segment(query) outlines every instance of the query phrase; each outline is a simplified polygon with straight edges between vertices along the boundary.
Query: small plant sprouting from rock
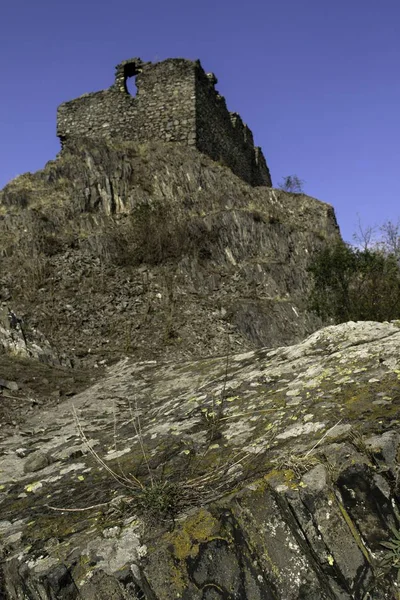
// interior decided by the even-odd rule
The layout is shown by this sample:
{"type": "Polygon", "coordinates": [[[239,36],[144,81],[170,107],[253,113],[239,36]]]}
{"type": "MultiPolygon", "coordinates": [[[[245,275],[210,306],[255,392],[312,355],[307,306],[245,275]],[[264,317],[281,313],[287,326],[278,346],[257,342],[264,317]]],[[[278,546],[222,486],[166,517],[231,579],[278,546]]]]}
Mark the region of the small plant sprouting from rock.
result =
{"type": "Polygon", "coordinates": [[[386,550],[383,558],[381,563],[383,567],[392,569],[393,568],[397,570],[397,582],[400,583],[400,531],[391,526],[390,528],[394,536],[388,541],[379,542],[386,550]]]}
{"type": "Polygon", "coordinates": [[[221,428],[224,415],[224,410],[226,395],[226,388],[230,355],[230,341],[228,337],[228,351],[226,357],[224,379],[223,387],[220,398],[212,397],[211,407],[203,407],[201,410],[202,419],[206,426],[208,439],[210,443],[219,439],[222,437],[221,428]]]}
{"type": "MultiPolygon", "coordinates": [[[[79,435],[89,452],[100,466],[119,484],[130,492],[130,498],[124,498],[124,504],[129,504],[133,510],[137,511],[145,520],[154,523],[174,518],[177,513],[189,498],[188,490],[186,490],[178,484],[164,480],[157,479],[151,470],[144,444],[138,410],[135,415],[130,404],[131,422],[134,428],[140,447],[142,455],[148,474],[146,481],[142,481],[131,472],[127,473],[120,467],[120,472],[110,467],[95,450],[84,432],[75,407],[73,407],[73,414],[79,435]]],[[[116,421],[114,412],[114,440],[116,440],[116,421]]],[[[116,451],[116,441],[114,445],[116,451]]]]}
{"type": "MultiPolygon", "coordinates": [[[[183,477],[178,473],[168,478],[164,474],[158,475],[151,468],[143,437],[138,410],[134,411],[128,401],[131,417],[130,422],[133,426],[140,448],[141,453],[148,475],[139,477],[131,471],[126,472],[118,462],[118,470],[111,468],[94,448],[84,431],[75,408],[73,407],[74,418],[80,438],[99,466],[111,476],[114,481],[126,490],[126,494],[118,499],[118,507],[114,501],[80,509],[65,509],[50,507],[54,510],[87,510],[101,506],[110,505],[110,510],[125,514],[127,510],[131,511],[136,514],[149,524],[153,524],[173,521],[179,513],[188,508],[217,499],[226,493],[236,482],[240,472],[242,464],[250,458],[247,453],[238,453],[209,473],[200,469],[200,473],[191,478],[187,476],[183,477]]],[[[219,422],[214,416],[210,424],[210,441],[212,435],[217,435],[219,422]]],[[[114,450],[117,451],[117,425],[114,411],[114,450]]],[[[225,393],[226,375],[223,393],[225,393]]]]}
{"type": "Polygon", "coordinates": [[[185,496],[187,498],[183,488],[177,483],[166,481],[153,481],[152,485],[142,487],[135,496],[134,501],[134,507],[140,514],[144,515],[147,521],[154,522],[158,522],[169,518],[173,519],[176,515],[179,508],[185,505],[185,496]]]}
{"type": "Polygon", "coordinates": [[[202,408],[201,411],[202,419],[206,426],[208,440],[211,442],[221,438],[221,432],[220,430],[221,420],[223,413],[222,404],[222,400],[216,400],[213,398],[211,407],[202,408]]]}

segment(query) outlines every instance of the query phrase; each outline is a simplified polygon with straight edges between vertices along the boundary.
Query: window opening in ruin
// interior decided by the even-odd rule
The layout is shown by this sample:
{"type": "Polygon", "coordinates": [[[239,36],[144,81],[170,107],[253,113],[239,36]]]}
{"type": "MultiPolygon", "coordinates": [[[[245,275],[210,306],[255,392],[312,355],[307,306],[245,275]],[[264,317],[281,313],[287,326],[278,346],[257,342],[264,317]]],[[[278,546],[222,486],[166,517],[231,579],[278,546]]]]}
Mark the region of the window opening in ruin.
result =
{"type": "Polygon", "coordinates": [[[136,81],[136,77],[132,76],[126,79],[125,84],[127,91],[131,96],[136,96],[137,90],[136,81]]]}
{"type": "Polygon", "coordinates": [[[136,76],[138,72],[136,66],[135,62],[129,62],[124,67],[124,78],[125,88],[127,92],[132,96],[136,96],[137,91],[136,80],[136,76]]]}

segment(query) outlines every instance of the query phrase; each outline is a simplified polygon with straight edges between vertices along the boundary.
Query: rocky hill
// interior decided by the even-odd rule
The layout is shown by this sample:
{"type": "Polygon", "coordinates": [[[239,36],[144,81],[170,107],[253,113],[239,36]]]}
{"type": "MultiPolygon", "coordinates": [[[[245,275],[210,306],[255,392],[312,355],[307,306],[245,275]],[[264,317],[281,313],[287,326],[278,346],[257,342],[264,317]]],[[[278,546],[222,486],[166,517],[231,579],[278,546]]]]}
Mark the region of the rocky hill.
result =
{"type": "Polygon", "coordinates": [[[400,336],[399,323],[351,323],[327,328],[307,310],[309,260],[319,248],[341,238],[332,207],[309,197],[268,188],[251,188],[224,166],[180,144],[115,144],[84,140],[72,142],[41,171],[16,178],[0,192],[0,576],[0,600],[108,599],[185,600],[388,600],[399,597],[396,580],[400,559],[400,501],[398,485],[400,336]]]}
{"type": "Polygon", "coordinates": [[[252,188],[223,167],[194,150],[178,144],[125,144],[116,146],[87,141],[73,144],[40,172],[16,178],[0,192],[0,299],[24,317],[27,324],[41,330],[58,352],[73,355],[83,364],[114,360],[120,356],[131,355],[137,358],[180,359],[226,353],[228,333],[235,350],[292,343],[302,339],[320,325],[305,309],[305,298],[309,284],[306,268],[313,252],[323,244],[338,238],[339,233],[332,207],[304,195],[287,193],[269,188],[252,188]]]}

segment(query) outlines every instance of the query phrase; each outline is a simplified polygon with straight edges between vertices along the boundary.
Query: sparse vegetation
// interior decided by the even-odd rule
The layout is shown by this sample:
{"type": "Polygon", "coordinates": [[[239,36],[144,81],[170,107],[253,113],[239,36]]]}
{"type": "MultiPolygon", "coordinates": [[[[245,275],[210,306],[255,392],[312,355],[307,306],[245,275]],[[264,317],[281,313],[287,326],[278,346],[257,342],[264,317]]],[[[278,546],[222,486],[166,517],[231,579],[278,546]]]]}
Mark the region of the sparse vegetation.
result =
{"type": "MultiPolygon", "coordinates": [[[[117,467],[110,466],[95,449],[84,431],[77,412],[73,406],[73,414],[79,437],[100,468],[107,473],[118,485],[125,489],[125,495],[120,498],[120,508],[138,514],[146,523],[153,524],[174,520],[179,513],[191,506],[198,506],[222,495],[231,488],[241,472],[241,465],[250,457],[245,453],[239,453],[226,460],[210,472],[203,464],[210,443],[219,437],[222,415],[222,411],[210,418],[209,427],[208,444],[204,452],[193,456],[191,451],[184,452],[186,463],[184,471],[166,475],[162,467],[152,468],[149,456],[149,450],[145,442],[137,406],[134,409],[128,401],[130,418],[129,422],[133,427],[141,458],[136,465],[134,460],[129,467],[123,466],[117,457],[116,461],[117,467]]],[[[115,410],[114,411],[114,448],[117,453],[117,432],[118,428],[115,410]]],[[[91,507],[85,507],[79,510],[87,510],[91,507]]],[[[71,510],[69,508],[53,510],[71,510]]]]}
{"type": "Polygon", "coordinates": [[[325,320],[330,320],[335,323],[340,323],[348,321],[367,320],[383,321],[399,318],[400,314],[400,273],[398,263],[395,255],[386,253],[379,249],[368,249],[360,250],[342,242],[330,246],[325,246],[316,256],[309,269],[313,279],[313,286],[309,303],[310,309],[314,311],[325,320]]]}
{"type": "MultiPolygon", "coordinates": [[[[101,469],[105,470],[113,479],[129,493],[127,500],[133,511],[137,511],[145,521],[158,522],[168,519],[173,519],[178,512],[187,504],[190,495],[184,485],[156,477],[150,466],[144,443],[138,411],[130,407],[131,423],[133,427],[140,447],[140,451],[147,470],[147,477],[144,479],[137,476],[130,470],[127,474],[120,464],[118,470],[109,466],[94,448],[84,431],[75,408],[73,408],[74,418],[80,438],[101,469]]],[[[116,420],[114,424],[115,450],[117,450],[116,443],[116,420]]]]}
{"type": "Polygon", "coordinates": [[[176,483],[164,480],[165,481],[156,481],[151,485],[140,488],[135,495],[133,504],[133,508],[139,512],[148,521],[156,523],[168,519],[173,519],[183,507],[187,504],[188,497],[185,488],[178,483],[176,483]]]}
{"type": "Polygon", "coordinates": [[[87,244],[96,255],[105,263],[121,266],[129,265],[136,266],[143,264],[154,266],[170,261],[179,260],[186,255],[195,255],[201,259],[211,258],[211,246],[217,235],[215,230],[211,231],[206,227],[204,219],[196,214],[184,213],[179,213],[164,203],[148,203],[139,205],[133,209],[131,214],[114,221],[108,220],[106,227],[89,232],[85,237],[81,236],[81,244],[87,244]]]}
{"type": "Polygon", "coordinates": [[[278,188],[289,193],[304,193],[303,185],[306,183],[295,174],[283,177],[282,181],[278,184],[278,188]]]}
{"type": "Polygon", "coordinates": [[[382,566],[391,569],[395,569],[397,572],[397,582],[400,583],[400,531],[391,526],[391,530],[394,536],[388,541],[384,541],[380,542],[380,545],[387,549],[381,562],[382,566]]]}
{"type": "Polygon", "coordinates": [[[221,429],[224,418],[224,411],[226,396],[226,388],[228,376],[228,371],[230,356],[230,341],[228,335],[228,351],[226,356],[224,380],[223,386],[220,397],[217,398],[213,396],[212,399],[211,407],[206,407],[201,409],[201,414],[207,430],[207,436],[210,443],[213,441],[217,440],[222,436],[221,429]]]}

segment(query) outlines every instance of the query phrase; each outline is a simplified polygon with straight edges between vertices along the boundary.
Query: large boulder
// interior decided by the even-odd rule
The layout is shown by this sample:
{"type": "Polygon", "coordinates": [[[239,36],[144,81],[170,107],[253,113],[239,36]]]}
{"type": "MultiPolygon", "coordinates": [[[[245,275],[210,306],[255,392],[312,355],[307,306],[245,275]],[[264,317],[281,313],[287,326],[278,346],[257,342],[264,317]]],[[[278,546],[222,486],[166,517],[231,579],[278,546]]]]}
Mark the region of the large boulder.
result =
{"type": "Polygon", "coordinates": [[[33,418],[0,444],[0,511],[1,553],[0,597],[9,600],[143,598],[151,600],[278,599],[357,599],[392,600],[398,593],[396,581],[400,549],[398,475],[400,404],[400,323],[359,322],[326,327],[297,345],[180,363],[135,362],[128,358],[109,368],[107,376],[86,391],[33,418]]]}

